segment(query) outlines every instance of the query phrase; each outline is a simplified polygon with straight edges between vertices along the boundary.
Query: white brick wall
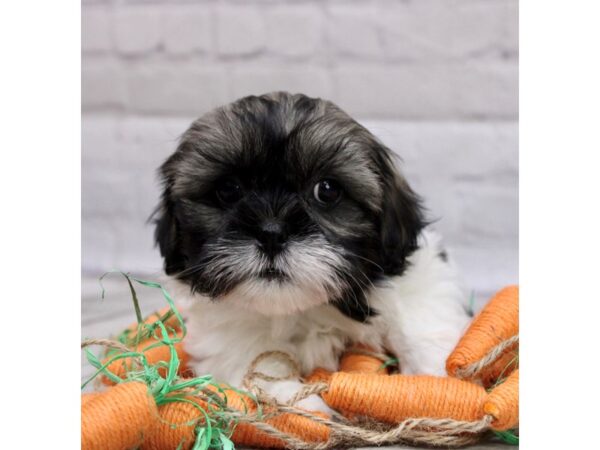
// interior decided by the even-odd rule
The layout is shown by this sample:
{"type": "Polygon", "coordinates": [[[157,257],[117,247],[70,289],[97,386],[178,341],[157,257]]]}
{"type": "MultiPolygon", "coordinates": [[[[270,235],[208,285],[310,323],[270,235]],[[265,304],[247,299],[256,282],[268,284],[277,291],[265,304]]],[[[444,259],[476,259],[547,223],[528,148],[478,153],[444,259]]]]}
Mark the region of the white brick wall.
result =
{"type": "Polygon", "coordinates": [[[214,44],[214,40],[211,31],[212,13],[202,6],[189,6],[185,5],[178,8],[174,8],[165,12],[164,21],[164,49],[166,53],[173,55],[189,56],[195,53],[208,53],[214,44]]]}
{"type": "Polygon", "coordinates": [[[159,49],[162,39],[163,34],[161,29],[164,18],[164,12],[161,8],[155,7],[147,8],[129,7],[115,9],[114,15],[111,19],[112,23],[114,42],[114,46],[117,54],[126,57],[145,56],[159,49]]]}
{"type": "Polygon", "coordinates": [[[404,120],[421,119],[448,120],[477,118],[507,120],[517,118],[517,24],[518,4],[516,0],[409,0],[351,1],[233,0],[212,1],[156,0],[97,0],[83,3],[84,112],[123,112],[154,114],[166,112],[197,116],[216,104],[226,103],[243,94],[260,93],[278,86],[329,98],[356,116],[404,120]],[[167,84],[177,84],[193,98],[182,102],[183,93],[171,94],[173,87],[156,89],[164,76],[167,84]],[[208,86],[194,84],[208,81],[198,75],[208,69],[213,75],[208,86]],[[100,100],[114,96],[113,90],[121,92],[118,102],[100,100]],[[157,95],[157,100],[139,100],[157,95]]]}
{"type": "Polygon", "coordinates": [[[90,273],[117,267],[138,272],[159,272],[160,264],[145,222],[157,200],[155,169],[174,148],[176,139],[191,120],[214,107],[242,96],[281,89],[329,98],[363,122],[403,157],[405,170],[418,191],[425,195],[432,216],[442,218],[438,224],[464,266],[470,284],[484,290],[517,279],[518,91],[518,4],[516,0],[218,0],[84,0],[82,9],[83,193],[83,268],[90,273]]]}
{"type": "Polygon", "coordinates": [[[306,59],[317,53],[323,42],[324,16],[316,5],[292,5],[280,5],[270,8],[266,11],[265,18],[267,33],[267,42],[266,51],[277,57],[282,57],[302,59],[306,59]]]}

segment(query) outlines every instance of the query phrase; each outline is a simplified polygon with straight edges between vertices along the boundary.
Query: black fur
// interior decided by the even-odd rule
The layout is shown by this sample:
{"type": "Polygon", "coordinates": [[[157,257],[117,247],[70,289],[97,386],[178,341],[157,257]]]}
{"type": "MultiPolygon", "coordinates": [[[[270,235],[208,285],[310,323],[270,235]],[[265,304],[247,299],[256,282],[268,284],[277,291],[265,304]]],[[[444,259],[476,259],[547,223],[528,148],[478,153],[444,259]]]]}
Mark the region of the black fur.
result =
{"type": "MultiPolygon", "coordinates": [[[[364,296],[371,286],[387,275],[401,275],[406,266],[406,259],[416,248],[417,237],[424,225],[419,199],[397,171],[390,151],[365,129],[330,102],[299,95],[276,93],[243,98],[228,106],[218,109],[194,122],[183,136],[177,150],[161,167],[160,172],[164,187],[161,204],[157,210],[155,237],[165,261],[165,271],[188,283],[193,290],[217,298],[232,290],[242,279],[223,268],[224,274],[216,283],[214,273],[203,270],[216,255],[206,253],[204,248],[226,239],[234,251],[237,244],[256,242],[269,261],[289,240],[321,235],[329,242],[344,249],[343,256],[350,270],[331,267],[345,283],[344,294],[330,297],[330,301],[349,317],[363,322],[376,312],[369,309],[364,296]],[[341,200],[331,208],[315,202],[312,192],[314,185],[324,178],[336,180],[345,191],[341,200]],[[223,204],[214,192],[225,178],[240,183],[244,192],[243,198],[231,206],[223,204]]],[[[274,282],[287,282],[286,274],[276,273],[265,262],[265,276],[277,278],[274,282]]]]}

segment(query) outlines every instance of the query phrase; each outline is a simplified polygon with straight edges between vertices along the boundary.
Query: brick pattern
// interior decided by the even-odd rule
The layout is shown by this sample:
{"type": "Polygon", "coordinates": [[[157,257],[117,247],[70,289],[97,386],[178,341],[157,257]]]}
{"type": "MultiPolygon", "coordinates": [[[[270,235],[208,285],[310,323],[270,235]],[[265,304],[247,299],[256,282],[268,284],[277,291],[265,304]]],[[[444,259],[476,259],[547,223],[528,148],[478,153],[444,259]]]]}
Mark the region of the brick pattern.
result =
{"type": "Polygon", "coordinates": [[[85,112],[129,112],[151,115],[166,113],[193,116],[243,95],[262,93],[267,90],[284,89],[329,98],[357,117],[406,120],[513,119],[517,117],[518,49],[518,0],[407,0],[351,1],[233,0],[212,1],[156,0],[84,0],[82,22],[83,64],[83,107],[85,112]]]}
{"type": "Polygon", "coordinates": [[[430,213],[464,271],[468,285],[484,296],[498,286],[518,280],[518,2],[512,0],[82,0],[82,49],[83,149],[82,214],[83,270],[91,274],[115,268],[153,275],[160,274],[160,259],[152,244],[152,227],[145,223],[159,199],[156,169],[175,147],[177,139],[192,120],[212,108],[242,96],[276,90],[288,90],[331,99],[361,121],[403,158],[402,168],[415,189],[423,195],[430,213]]]}

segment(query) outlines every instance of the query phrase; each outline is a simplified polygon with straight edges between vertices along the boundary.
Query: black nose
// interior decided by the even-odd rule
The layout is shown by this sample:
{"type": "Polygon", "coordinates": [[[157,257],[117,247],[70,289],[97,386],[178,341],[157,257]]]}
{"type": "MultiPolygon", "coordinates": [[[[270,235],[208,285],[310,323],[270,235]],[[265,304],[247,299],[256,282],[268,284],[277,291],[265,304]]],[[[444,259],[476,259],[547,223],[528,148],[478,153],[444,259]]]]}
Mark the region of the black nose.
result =
{"type": "Polygon", "coordinates": [[[281,222],[274,220],[265,220],[262,224],[258,233],[258,239],[260,248],[270,257],[273,257],[280,252],[287,239],[287,233],[284,226],[281,222]]]}

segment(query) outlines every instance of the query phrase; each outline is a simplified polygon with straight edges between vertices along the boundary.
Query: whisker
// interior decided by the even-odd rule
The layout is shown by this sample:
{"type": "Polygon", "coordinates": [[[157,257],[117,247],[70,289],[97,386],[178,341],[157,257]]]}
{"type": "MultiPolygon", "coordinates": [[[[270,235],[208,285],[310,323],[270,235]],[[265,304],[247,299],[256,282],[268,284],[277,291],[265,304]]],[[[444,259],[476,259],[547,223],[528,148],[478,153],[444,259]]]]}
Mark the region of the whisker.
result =
{"type": "MultiPolygon", "coordinates": [[[[365,311],[355,294],[353,293],[354,300],[363,313],[366,313],[366,315],[370,315],[371,308],[369,303],[368,296],[364,289],[363,284],[350,272],[344,268],[340,268],[343,274],[347,275],[349,277],[355,282],[357,286],[361,291],[367,305],[367,310],[365,311]]],[[[362,275],[370,282],[366,276],[361,272],[362,275]]]]}
{"type": "Polygon", "coordinates": [[[377,268],[383,272],[384,272],[384,268],[378,264],[371,260],[348,250],[344,249],[344,253],[348,254],[349,255],[363,260],[373,265],[377,268]]]}

